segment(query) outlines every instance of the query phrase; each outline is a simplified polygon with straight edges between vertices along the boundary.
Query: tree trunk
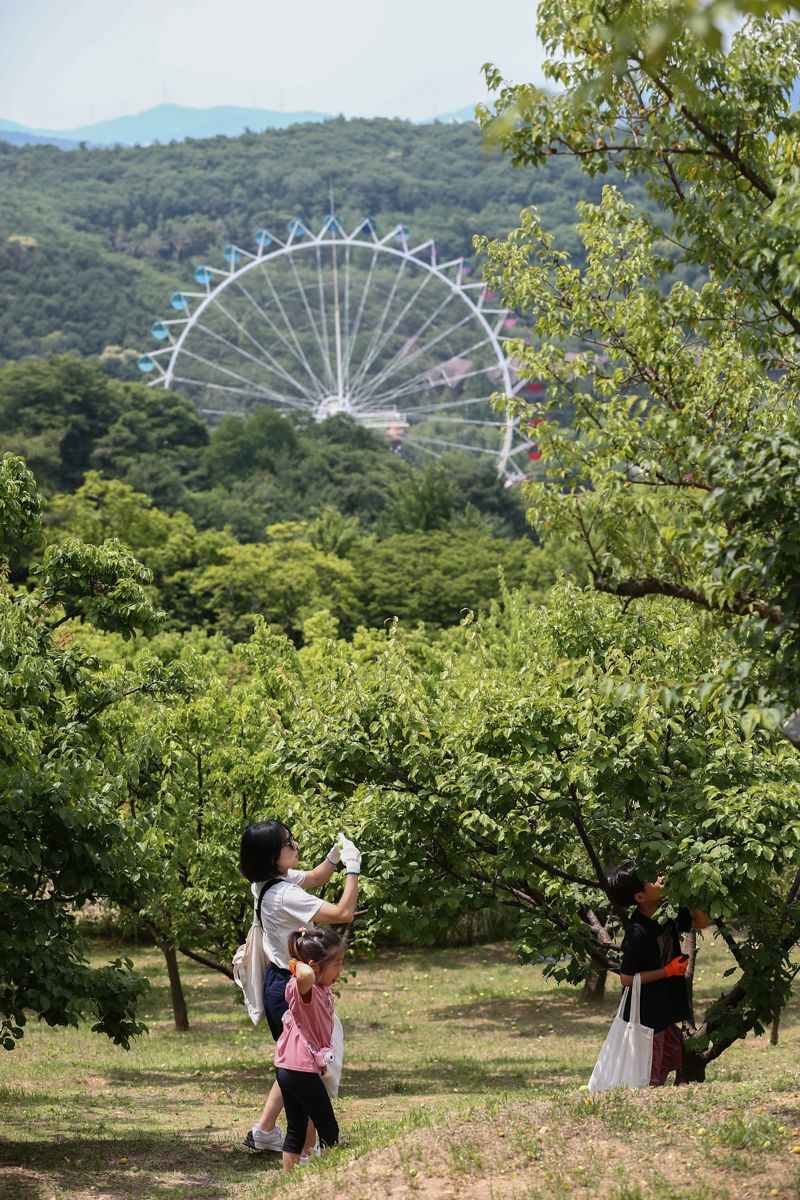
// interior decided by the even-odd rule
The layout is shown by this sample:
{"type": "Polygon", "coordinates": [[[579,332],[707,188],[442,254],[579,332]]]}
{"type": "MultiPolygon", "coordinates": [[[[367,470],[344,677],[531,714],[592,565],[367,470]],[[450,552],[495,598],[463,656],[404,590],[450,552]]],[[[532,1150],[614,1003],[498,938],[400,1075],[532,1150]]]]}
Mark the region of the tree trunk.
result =
{"type": "Polygon", "coordinates": [[[778,1045],[779,1038],[780,1012],[772,1020],[770,1032],[770,1045],[778,1045]]]}
{"type": "Polygon", "coordinates": [[[689,1020],[691,1025],[695,1026],[693,987],[697,954],[697,940],[696,931],[692,930],[687,934],[686,945],[686,951],[689,958],[689,962],[685,978],[690,1014],[689,1020]]]}
{"type": "Polygon", "coordinates": [[[590,1006],[601,1006],[605,996],[605,989],[608,972],[604,970],[592,970],[585,980],[581,995],[582,1002],[590,1006]]]}
{"type": "Polygon", "coordinates": [[[183,1032],[189,1029],[188,1011],[182,985],[175,946],[164,942],[161,947],[165,957],[168,971],[172,1004],[176,1030],[183,1032]]]}
{"type": "Polygon", "coordinates": [[[682,1063],[680,1071],[676,1075],[676,1084],[682,1084],[698,1082],[705,1082],[706,1074],[706,1062],[700,1053],[688,1049],[684,1046],[682,1063]]]}

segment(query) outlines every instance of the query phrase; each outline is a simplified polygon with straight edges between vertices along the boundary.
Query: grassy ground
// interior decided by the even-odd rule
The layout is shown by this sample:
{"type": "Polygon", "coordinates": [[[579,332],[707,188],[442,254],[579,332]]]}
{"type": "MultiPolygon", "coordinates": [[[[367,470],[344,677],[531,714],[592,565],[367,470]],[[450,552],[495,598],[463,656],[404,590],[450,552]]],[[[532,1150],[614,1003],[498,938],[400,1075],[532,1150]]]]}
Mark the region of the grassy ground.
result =
{"type": "MultiPolygon", "coordinates": [[[[536,968],[518,966],[505,945],[465,950],[384,953],[375,961],[358,963],[336,1005],[345,1025],[347,1057],[338,1114],[347,1144],[286,1183],[276,1155],[249,1156],[239,1143],[260,1109],[268,1086],[272,1045],[266,1027],[252,1028],[227,981],[188,963],[182,966],[193,1028],[183,1035],[172,1029],[165,971],[155,951],[138,952],[136,963],[154,979],[146,1016],[151,1030],[128,1055],[85,1029],[64,1032],[31,1025],[20,1048],[0,1059],[0,1196],[12,1200],[300,1200],[304,1197],[395,1200],[567,1197],[619,1200],[716,1200],[729,1197],[800,1197],[800,1005],[796,999],[784,1018],[778,1047],[751,1037],[712,1066],[708,1083],[679,1089],[589,1097],[584,1086],[612,1016],[617,986],[599,1014],[583,1008],[572,989],[555,989],[536,968]]],[[[697,989],[701,1001],[717,993],[725,961],[706,938],[697,989]]]]}

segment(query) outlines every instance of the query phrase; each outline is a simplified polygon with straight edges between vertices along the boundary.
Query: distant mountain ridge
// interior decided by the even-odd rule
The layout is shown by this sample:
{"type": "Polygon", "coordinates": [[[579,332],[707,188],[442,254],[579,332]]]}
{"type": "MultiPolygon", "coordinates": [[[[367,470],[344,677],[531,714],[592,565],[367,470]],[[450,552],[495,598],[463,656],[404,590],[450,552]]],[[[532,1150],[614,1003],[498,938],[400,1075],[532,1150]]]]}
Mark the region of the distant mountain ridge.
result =
{"type": "MultiPolygon", "coordinates": [[[[94,147],[104,147],[116,145],[145,145],[219,136],[238,137],[247,130],[258,133],[302,123],[316,123],[334,119],[334,114],[308,110],[290,112],[232,106],[217,106],[201,109],[174,104],[162,104],[139,113],[63,130],[32,128],[10,121],[0,120],[0,140],[19,145],[43,143],[54,144],[64,149],[74,149],[82,142],[94,147]]],[[[463,121],[472,119],[472,106],[432,118],[422,123],[463,121]]]]}

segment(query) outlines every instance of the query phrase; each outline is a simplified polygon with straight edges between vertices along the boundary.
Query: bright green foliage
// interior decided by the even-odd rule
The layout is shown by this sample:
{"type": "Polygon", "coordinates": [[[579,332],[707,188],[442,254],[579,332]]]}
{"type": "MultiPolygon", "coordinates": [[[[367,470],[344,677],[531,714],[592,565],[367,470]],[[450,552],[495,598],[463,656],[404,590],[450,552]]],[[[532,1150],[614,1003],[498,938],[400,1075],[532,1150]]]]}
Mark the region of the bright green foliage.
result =
{"type": "Polygon", "coordinates": [[[519,163],[537,162],[555,153],[575,154],[589,171],[642,172],[648,192],[668,211],[671,249],[651,217],[627,204],[615,189],[607,188],[599,205],[580,205],[584,265],[573,264],[530,210],[506,243],[480,243],[490,256],[488,275],[510,303],[532,314],[533,345],[513,344],[526,373],[549,384],[546,405],[520,405],[522,419],[550,417],[535,429],[547,466],[547,479],[528,488],[535,523],[541,532],[581,542],[588,552],[595,586],[630,601],[646,595],[668,595],[706,609],[738,636],[717,678],[726,680],[728,702],[746,708],[746,721],[774,724],[785,707],[799,702],[798,609],[800,590],[795,530],[799,496],[796,337],[800,329],[800,275],[796,268],[796,122],[787,98],[800,69],[800,27],[761,16],[749,19],[728,50],[711,52],[688,27],[656,64],[629,48],[625,69],[598,76],[600,65],[616,52],[615,29],[625,20],[633,47],[643,28],[670,7],[658,2],[636,7],[622,0],[610,14],[593,0],[539,7],[539,30],[551,56],[550,76],[566,85],[563,94],[549,98],[527,87],[504,89],[498,106],[506,117],[504,144],[519,163]],[[708,269],[708,280],[696,289],[669,279],[674,256],[708,269]],[[767,678],[753,666],[766,660],[772,669],[767,678]]]}
{"type": "Polygon", "coordinates": [[[511,541],[494,537],[479,523],[421,533],[397,533],[378,540],[366,540],[352,552],[360,588],[366,624],[379,626],[394,616],[409,622],[423,621],[435,627],[457,624],[466,609],[483,609],[500,594],[502,576],[510,588],[528,584],[549,587],[563,563],[555,550],[543,550],[522,539],[511,541]]]}
{"type": "Polygon", "coordinates": [[[184,512],[171,515],[158,509],[148,495],[134,491],[128,484],[103,478],[96,472],[88,472],[84,482],[72,495],[56,495],[48,506],[45,517],[48,538],[61,544],[73,537],[92,543],[114,536],[123,543],[150,572],[155,593],[167,610],[169,624],[188,625],[199,619],[199,613],[190,591],[194,578],[208,565],[221,562],[223,550],[236,544],[230,533],[211,530],[200,532],[184,512]]]}
{"type": "Polygon", "coordinates": [[[621,922],[606,894],[606,869],[632,852],[646,871],[668,873],[671,903],[699,903],[717,919],[741,969],[733,987],[702,1019],[693,1046],[705,1063],[750,1029],[758,1029],[784,1004],[791,976],[788,955],[800,932],[800,902],[790,883],[800,864],[800,765],[786,741],[762,730],[744,737],[737,717],[696,688],[677,693],[669,681],[693,679],[712,669],[718,647],[702,625],[661,601],[640,615],[625,615],[614,601],[564,584],[544,609],[507,594],[504,605],[482,624],[469,620],[441,646],[409,650],[396,632],[365,656],[344,643],[322,638],[307,663],[281,641],[258,635],[247,652],[272,713],[268,744],[272,774],[294,790],[300,812],[336,812],[364,846],[365,887],[371,928],[427,942],[467,912],[503,906],[515,914],[520,953],[527,959],[549,956],[548,974],[577,983],[590,965],[615,963],[621,922]]]}
{"type": "MultiPolygon", "coordinates": [[[[681,256],[712,270],[722,279],[734,280],[746,308],[782,314],[797,333],[800,319],[791,316],[795,290],[800,288],[800,272],[791,265],[797,255],[793,215],[798,201],[796,117],[791,111],[790,94],[800,70],[800,25],[772,18],[764,12],[747,20],[732,38],[730,49],[711,52],[689,25],[673,41],[661,62],[647,61],[646,30],[673,11],[671,0],[618,0],[609,7],[594,0],[546,0],[537,8],[537,30],[548,54],[545,73],[559,90],[554,97],[527,85],[506,87],[493,67],[486,70],[491,87],[500,89],[496,105],[496,131],[516,164],[537,163],[557,155],[575,156],[592,175],[615,167],[626,176],[637,175],[660,207],[669,212],[681,256]],[[626,60],[610,73],[602,72],[620,51],[623,26],[626,60]]],[[[484,109],[484,124],[493,119],[484,109]]]]}
{"type": "MultiPolygon", "coordinates": [[[[578,555],[535,548],[528,538],[511,540],[492,535],[493,521],[473,508],[454,513],[455,495],[435,518],[445,525],[430,532],[414,532],[412,518],[425,522],[424,510],[415,502],[426,494],[428,476],[407,475],[406,482],[391,501],[395,513],[405,512],[411,526],[408,532],[380,537],[365,533],[358,519],[326,506],[315,519],[271,524],[263,531],[268,543],[237,543],[228,532],[199,531],[183,511],[170,515],[156,508],[149,497],[120,482],[89,472],[83,485],[74,494],[54,496],[46,514],[48,536],[62,546],[73,537],[96,543],[114,534],[152,574],[154,595],[168,611],[167,621],[175,627],[204,626],[242,641],[252,630],[256,614],[299,641],[306,620],[318,610],[327,608],[348,635],[362,621],[379,626],[396,615],[411,623],[422,621],[434,627],[458,622],[465,607],[483,608],[499,594],[501,570],[510,586],[524,583],[545,592],[562,567],[584,577],[578,555]]],[[[437,488],[448,493],[455,490],[448,479],[437,471],[437,488]]]]}
{"type": "Polygon", "coordinates": [[[326,606],[343,622],[352,622],[357,609],[354,569],[349,562],[330,553],[315,548],[308,540],[279,540],[266,545],[250,544],[225,548],[220,551],[220,563],[206,567],[192,580],[191,591],[200,611],[219,630],[240,640],[252,630],[257,615],[263,616],[268,622],[299,636],[304,619],[317,609],[326,606]]]}
{"type": "MultiPolygon", "coordinates": [[[[135,891],[146,867],[134,828],[126,828],[119,816],[120,785],[100,722],[101,713],[126,694],[164,690],[169,676],[155,666],[104,680],[97,662],[81,651],[75,640],[56,631],[70,613],[129,638],[137,627],[152,626],[157,616],[142,592],[147,573],[113,540],[98,548],[73,540],[59,547],[49,547],[37,572],[38,586],[29,592],[0,587],[0,940],[0,1043],[12,1049],[30,1011],[53,1025],[75,1024],[83,1015],[94,1019],[94,1027],[124,1046],[143,1028],[134,1015],[136,1003],[146,984],[132,975],[128,960],[118,960],[99,971],[87,968],[75,926],[75,912],[83,903],[104,896],[124,903],[135,891]]],[[[31,476],[20,459],[6,455],[0,464],[0,510],[6,519],[0,532],[0,555],[7,555],[9,534],[22,543],[39,540],[38,515],[40,504],[31,476]]]]}

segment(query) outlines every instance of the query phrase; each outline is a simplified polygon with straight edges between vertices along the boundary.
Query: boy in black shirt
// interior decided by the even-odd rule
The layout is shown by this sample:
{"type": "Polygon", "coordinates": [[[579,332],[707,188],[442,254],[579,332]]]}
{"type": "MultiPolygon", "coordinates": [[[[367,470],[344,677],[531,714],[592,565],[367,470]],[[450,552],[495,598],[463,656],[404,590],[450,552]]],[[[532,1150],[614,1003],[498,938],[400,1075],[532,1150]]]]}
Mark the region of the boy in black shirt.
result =
{"type": "MultiPolygon", "coordinates": [[[[660,924],[652,917],[661,902],[665,879],[659,877],[653,882],[641,881],[633,860],[628,860],[609,872],[610,896],[622,905],[636,905],[623,939],[620,978],[623,987],[632,987],[634,974],[641,974],[641,1024],[654,1029],[650,1086],[662,1086],[672,1070],[679,1071],[682,1060],[682,1038],[676,1022],[690,1019],[690,1009],[685,977],[689,958],[681,953],[680,934],[692,928],[705,928],[711,923],[706,914],[698,911],[693,916],[687,908],[679,908],[677,918],[660,924]]],[[[629,999],[624,1016],[629,1019],[629,999]]]]}

